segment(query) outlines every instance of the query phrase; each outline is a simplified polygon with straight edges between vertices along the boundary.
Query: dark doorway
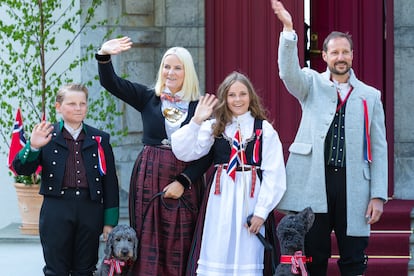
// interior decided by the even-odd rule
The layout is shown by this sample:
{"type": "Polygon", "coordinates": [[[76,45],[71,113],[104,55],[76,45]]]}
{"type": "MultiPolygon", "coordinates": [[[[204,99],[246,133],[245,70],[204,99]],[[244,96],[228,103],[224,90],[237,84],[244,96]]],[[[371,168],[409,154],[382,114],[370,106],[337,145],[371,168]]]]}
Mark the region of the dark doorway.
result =
{"type": "Polygon", "coordinates": [[[389,196],[393,195],[394,188],[393,177],[393,140],[394,142],[393,131],[394,127],[393,123],[394,115],[393,108],[394,104],[393,97],[393,84],[394,80],[393,73],[394,72],[393,59],[394,52],[393,45],[393,1],[359,0],[340,1],[322,0],[310,0],[310,44],[309,54],[311,67],[320,72],[325,71],[326,66],[321,56],[322,45],[324,39],[330,32],[335,30],[350,33],[352,37],[354,45],[354,53],[353,68],[358,78],[364,82],[382,91],[382,95],[386,116],[387,136],[389,151],[389,196]]]}

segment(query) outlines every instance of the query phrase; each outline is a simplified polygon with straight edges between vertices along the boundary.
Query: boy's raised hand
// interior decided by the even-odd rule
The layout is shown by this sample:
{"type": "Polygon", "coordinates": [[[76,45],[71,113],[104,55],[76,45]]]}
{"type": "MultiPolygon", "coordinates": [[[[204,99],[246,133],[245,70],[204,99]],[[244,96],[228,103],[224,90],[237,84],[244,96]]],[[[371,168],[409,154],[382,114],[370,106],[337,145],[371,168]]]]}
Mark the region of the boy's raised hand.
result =
{"type": "Polygon", "coordinates": [[[38,124],[33,128],[30,140],[30,146],[35,149],[39,149],[45,145],[51,140],[52,136],[51,134],[53,130],[53,126],[50,122],[43,121],[42,122],[38,124]]]}

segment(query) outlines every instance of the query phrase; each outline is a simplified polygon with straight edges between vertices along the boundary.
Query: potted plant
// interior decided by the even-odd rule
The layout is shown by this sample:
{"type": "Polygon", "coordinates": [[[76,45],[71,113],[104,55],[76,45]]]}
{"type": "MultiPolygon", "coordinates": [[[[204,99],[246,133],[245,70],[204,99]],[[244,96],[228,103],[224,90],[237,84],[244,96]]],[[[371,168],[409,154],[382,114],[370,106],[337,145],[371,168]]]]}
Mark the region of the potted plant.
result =
{"type": "MultiPolygon", "coordinates": [[[[54,106],[56,91],[62,84],[72,82],[76,79],[80,79],[81,67],[92,58],[98,45],[91,44],[81,45],[80,38],[85,38],[87,30],[92,30],[99,26],[107,24],[106,20],[98,22],[94,21],[95,12],[103,0],[93,0],[89,1],[81,7],[74,5],[79,2],[74,0],[66,1],[34,0],[17,1],[11,0],[1,0],[0,5],[0,52],[0,117],[0,135],[3,144],[8,147],[2,147],[3,153],[9,153],[4,148],[10,148],[10,140],[16,109],[20,108],[26,129],[25,133],[30,133],[33,126],[45,117],[50,121],[54,121],[56,115],[54,106]]],[[[113,123],[115,117],[123,113],[116,111],[116,103],[109,93],[101,92],[89,105],[89,115],[88,119],[93,121],[115,135],[122,135],[125,131],[115,131],[113,123]]],[[[38,195],[40,179],[37,173],[29,177],[14,175],[16,183],[15,187],[31,190],[38,195]]],[[[22,199],[18,199],[22,217],[32,206],[36,210],[35,215],[38,223],[38,214],[40,207],[29,203],[24,203],[22,199]]],[[[22,234],[36,234],[37,226],[32,226],[33,222],[22,221],[22,234]],[[26,232],[25,225],[31,229],[26,232]]],[[[87,86],[92,86],[93,78],[82,82],[87,86]]],[[[112,33],[110,29],[102,39],[106,39],[112,33]]],[[[36,197],[22,192],[28,198],[36,197]]],[[[36,204],[42,204],[39,199],[36,204]]]]}
{"type": "Polygon", "coordinates": [[[15,175],[15,181],[14,186],[16,190],[17,197],[19,210],[22,221],[20,226],[20,230],[22,234],[33,235],[37,235],[39,232],[38,228],[39,220],[39,216],[41,205],[43,201],[43,197],[39,193],[39,188],[40,178],[35,173],[31,176],[15,175]]]}

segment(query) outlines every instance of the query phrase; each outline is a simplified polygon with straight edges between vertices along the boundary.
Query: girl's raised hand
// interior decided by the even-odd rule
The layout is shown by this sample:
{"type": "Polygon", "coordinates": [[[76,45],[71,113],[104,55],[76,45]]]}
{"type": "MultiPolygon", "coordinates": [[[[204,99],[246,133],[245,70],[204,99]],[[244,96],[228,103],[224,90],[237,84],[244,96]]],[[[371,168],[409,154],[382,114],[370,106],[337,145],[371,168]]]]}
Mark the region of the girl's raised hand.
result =
{"type": "Polygon", "coordinates": [[[192,119],[194,122],[200,125],[202,122],[210,118],[214,110],[214,107],[218,104],[218,100],[214,94],[205,94],[205,96],[201,96],[195,111],[195,113],[192,119]]]}

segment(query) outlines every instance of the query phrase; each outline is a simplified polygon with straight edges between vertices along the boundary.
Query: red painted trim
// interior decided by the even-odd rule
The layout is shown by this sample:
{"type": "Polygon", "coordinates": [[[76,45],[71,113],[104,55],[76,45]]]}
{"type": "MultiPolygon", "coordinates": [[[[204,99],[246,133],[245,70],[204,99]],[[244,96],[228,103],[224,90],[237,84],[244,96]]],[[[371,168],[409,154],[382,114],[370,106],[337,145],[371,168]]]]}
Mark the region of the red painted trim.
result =
{"type": "Polygon", "coordinates": [[[385,56],[384,81],[385,93],[383,93],[384,107],[385,108],[388,149],[388,157],[389,169],[388,173],[389,187],[388,192],[389,196],[394,196],[394,51],[395,53],[394,46],[394,0],[384,0],[385,4],[385,12],[384,18],[386,35],[385,46],[385,56]]]}
{"type": "MultiPolygon", "coordinates": [[[[288,94],[278,75],[277,60],[277,48],[282,25],[274,14],[269,1],[233,0],[211,0],[205,1],[206,19],[205,41],[206,65],[206,92],[215,93],[218,86],[231,71],[238,71],[244,73],[250,78],[257,92],[262,98],[264,106],[269,112],[269,118],[273,125],[278,131],[283,144],[285,156],[287,158],[287,150],[294,138],[300,118],[300,106],[293,97],[288,94]]],[[[303,37],[304,27],[302,19],[304,14],[303,0],[294,0],[286,2],[287,8],[292,12],[296,31],[300,37],[303,37]]],[[[303,64],[304,57],[304,43],[299,45],[300,60],[303,64]]]]}

